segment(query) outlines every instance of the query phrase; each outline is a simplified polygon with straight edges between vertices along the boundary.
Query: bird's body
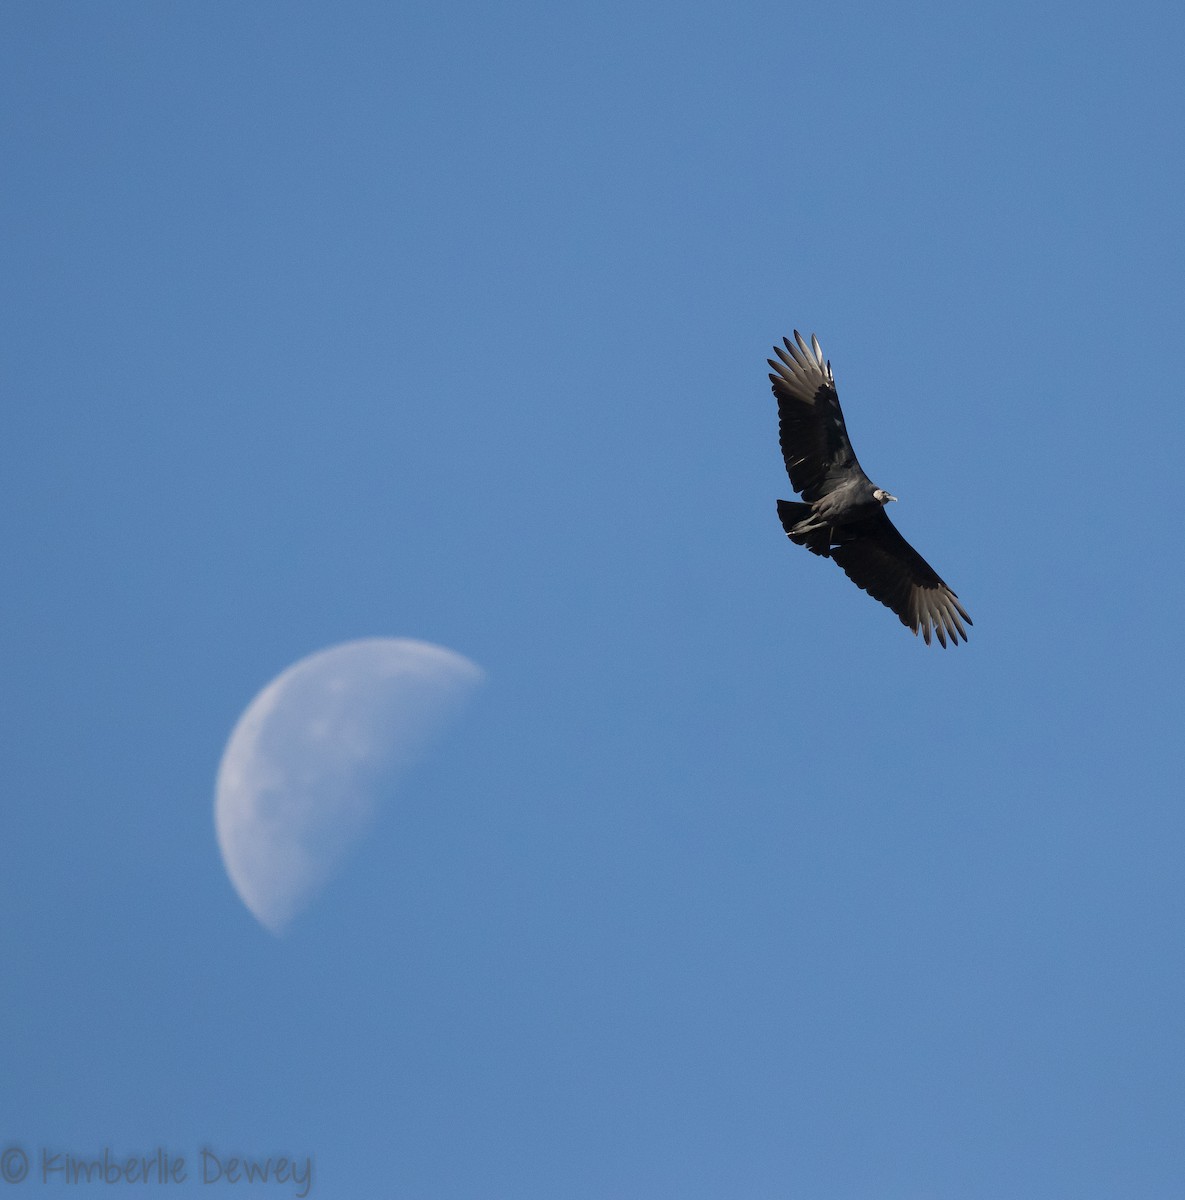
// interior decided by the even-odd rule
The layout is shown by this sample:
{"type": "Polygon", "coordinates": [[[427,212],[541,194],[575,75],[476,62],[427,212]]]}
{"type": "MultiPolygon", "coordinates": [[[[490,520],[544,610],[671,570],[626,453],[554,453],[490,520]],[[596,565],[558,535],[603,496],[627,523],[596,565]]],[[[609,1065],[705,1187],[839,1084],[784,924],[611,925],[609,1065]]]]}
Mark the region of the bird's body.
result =
{"type": "Polygon", "coordinates": [[[813,334],[809,347],[796,330],[793,343],[783,338],[786,349],[776,347],[770,378],[779,407],[781,449],[792,485],[802,498],[801,502],[778,500],[778,513],[788,538],[815,554],[834,559],[854,583],[893,610],[908,627],[930,644],[932,629],[942,647],[968,638],[962,622],[973,623],[955,594],[896,530],[883,508],[897,498],[873,484],[859,465],[849,440],[830,365],[813,334]]]}

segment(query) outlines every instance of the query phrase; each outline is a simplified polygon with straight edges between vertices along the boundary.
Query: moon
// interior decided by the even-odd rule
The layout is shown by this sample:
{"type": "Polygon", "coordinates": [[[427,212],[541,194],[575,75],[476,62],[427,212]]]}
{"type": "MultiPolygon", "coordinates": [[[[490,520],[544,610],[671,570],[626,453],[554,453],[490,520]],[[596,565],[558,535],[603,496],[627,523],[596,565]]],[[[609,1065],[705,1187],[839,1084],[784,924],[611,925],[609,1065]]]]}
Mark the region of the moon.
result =
{"type": "Polygon", "coordinates": [[[215,827],[225,868],[242,901],[265,928],[278,935],[317,896],[364,833],[405,769],[420,757],[464,706],[485,676],[481,669],[463,656],[439,645],[409,639],[375,638],[348,642],[314,653],[283,671],[252,700],[233,730],[221,760],[216,782],[215,827]]]}

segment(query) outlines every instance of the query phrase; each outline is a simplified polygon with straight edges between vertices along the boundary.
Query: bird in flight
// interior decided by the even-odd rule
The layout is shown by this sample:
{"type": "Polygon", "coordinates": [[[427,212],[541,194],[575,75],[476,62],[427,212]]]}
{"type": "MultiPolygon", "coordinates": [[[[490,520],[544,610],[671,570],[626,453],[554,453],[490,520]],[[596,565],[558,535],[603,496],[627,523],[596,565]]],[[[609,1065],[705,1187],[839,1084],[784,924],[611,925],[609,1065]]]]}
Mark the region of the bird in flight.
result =
{"type": "Polygon", "coordinates": [[[796,329],[793,343],[784,337],[785,350],[775,345],[770,378],[779,409],[781,450],[792,486],[804,502],[777,501],[778,514],[789,540],[820,556],[832,558],[856,585],[896,613],[904,624],[930,644],[933,632],[941,646],[967,639],[966,625],[973,623],[955,594],[903,537],[885,513],[885,505],[897,498],[873,484],[859,465],[848,436],[830,363],[825,360],[817,338],[812,334],[809,347],[796,329]]]}

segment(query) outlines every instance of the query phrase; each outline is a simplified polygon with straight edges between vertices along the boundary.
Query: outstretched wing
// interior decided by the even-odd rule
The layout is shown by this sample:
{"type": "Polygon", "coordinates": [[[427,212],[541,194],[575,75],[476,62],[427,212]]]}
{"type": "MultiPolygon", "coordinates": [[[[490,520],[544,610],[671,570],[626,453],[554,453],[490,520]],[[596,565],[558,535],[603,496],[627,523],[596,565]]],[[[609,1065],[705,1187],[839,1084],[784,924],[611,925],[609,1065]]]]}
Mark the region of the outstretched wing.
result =
{"type": "Polygon", "coordinates": [[[854,583],[894,611],[915,634],[920,631],[926,643],[930,645],[932,628],[942,646],[946,647],[948,635],[953,645],[968,638],[963,623],[974,624],[955,594],[915,550],[909,545],[881,508],[867,518],[835,530],[831,556],[854,583]]]}
{"type": "Polygon", "coordinates": [[[793,343],[784,337],[785,349],[773,347],[778,360],[767,360],[773,371],[769,376],[779,408],[781,450],[793,488],[808,502],[817,500],[851,478],[853,471],[862,473],[849,440],[830,365],[824,358],[817,337],[812,335],[809,348],[796,329],[793,343]]]}

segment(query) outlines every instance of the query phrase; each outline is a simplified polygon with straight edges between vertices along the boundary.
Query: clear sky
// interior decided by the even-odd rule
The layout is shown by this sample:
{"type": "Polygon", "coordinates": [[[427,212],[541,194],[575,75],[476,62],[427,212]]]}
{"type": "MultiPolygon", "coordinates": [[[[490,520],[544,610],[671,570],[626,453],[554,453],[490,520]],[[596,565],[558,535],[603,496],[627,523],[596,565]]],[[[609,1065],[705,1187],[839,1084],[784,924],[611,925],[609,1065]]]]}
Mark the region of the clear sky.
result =
{"type": "Polygon", "coordinates": [[[1178,3],[873,4],[69,3],[11,0],[0,8],[3,578],[0,623],[4,816],[0,881],[0,1148],[20,1146],[34,1171],[13,1197],[53,1192],[37,1176],[41,1152],[183,1155],[190,1177],[142,1195],[293,1195],[292,1186],[201,1185],[199,1154],[316,1157],[312,1195],[430,1200],[1170,1198],[1185,1193],[1185,973],[1181,523],[1185,9],[1178,3]],[[452,648],[484,669],[487,683],[435,752],[408,776],[344,872],[281,939],[256,923],[226,877],[213,828],[214,775],[231,729],[261,687],[306,654],[361,637],[414,637],[452,648]],[[927,648],[830,565],[787,543],[774,504],[789,497],[764,359],[792,327],[816,332],[833,364],[856,450],[872,478],[899,497],[892,519],[955,589],[976,621],[968,646],[927,648]]]}

